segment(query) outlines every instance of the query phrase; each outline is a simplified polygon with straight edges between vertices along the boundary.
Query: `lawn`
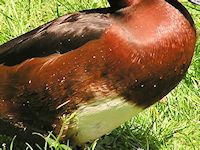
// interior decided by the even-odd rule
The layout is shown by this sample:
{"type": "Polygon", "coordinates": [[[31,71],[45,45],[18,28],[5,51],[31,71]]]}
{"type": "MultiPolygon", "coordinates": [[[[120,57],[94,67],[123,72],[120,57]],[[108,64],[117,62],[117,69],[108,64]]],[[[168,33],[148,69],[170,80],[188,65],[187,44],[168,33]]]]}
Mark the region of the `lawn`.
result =
{"type": "MultiPolygon", "coordinates": [[[[108,135],[106,135],[90,145],[86,146],[86,149],[90,150],[94,149],[101,150],[128,150],[132,149],[159,150],[161,149],[166,150],[197,150],[200,146],[200,39],[198,39],[195,54],[191,65],[184,79],[171,93],[166,96],[166,98],[147,109],[108,135]]],[[[106,0],[0,0],[0,44],[2,44],[9,40],[18,36],[47,22],[64,14],[81,10],[107,6],[108,5],[106,0]]],[[[194,19],[197,30],[197,36],[200,36],[200,6],[193,5],[186,0],[181,0],[181,1],[189,11],[194,19]]],[[[5,136],[0,136],[0,145],[4,150],[6,146],[2,143],[7,143],[5,136]]],[[[15,141],[14,143],[14,150],[18,148],[15,141]]],[[[8,149],[11,146],[7,144],[8,149]]]]}

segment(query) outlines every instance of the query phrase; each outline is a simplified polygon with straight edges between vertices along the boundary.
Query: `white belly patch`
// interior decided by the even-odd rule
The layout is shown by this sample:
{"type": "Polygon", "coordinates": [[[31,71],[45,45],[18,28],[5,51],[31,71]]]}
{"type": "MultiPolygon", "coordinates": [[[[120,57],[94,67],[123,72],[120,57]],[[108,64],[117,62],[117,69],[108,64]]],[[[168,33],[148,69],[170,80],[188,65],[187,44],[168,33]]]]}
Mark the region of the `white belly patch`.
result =
{"type": "Polygon", "coordinates": [[[104,135],[109,133],[114,129],[118,127],[135,115],[139,113],[139,112],[143,110],[143,108],[135,105],[132,103],[126,101],[121,97],[114,97],[116,98],[109,99],[105,99],[99,100],[93,103],[81,106],[77,111],[78,124],[76,129],[73,129],[73,133],[77,133],[73,136],[73,140],[75,140],[77,144],[81,144],[87,142],[92,141],[104,135]]]}

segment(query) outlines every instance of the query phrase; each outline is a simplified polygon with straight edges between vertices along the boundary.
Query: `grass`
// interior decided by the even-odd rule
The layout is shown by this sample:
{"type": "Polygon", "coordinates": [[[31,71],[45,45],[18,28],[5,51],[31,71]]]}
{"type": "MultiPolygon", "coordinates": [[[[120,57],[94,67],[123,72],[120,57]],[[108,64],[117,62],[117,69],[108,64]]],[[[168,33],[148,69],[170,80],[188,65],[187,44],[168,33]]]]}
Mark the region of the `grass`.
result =
{"type": "MultiPolygon", "coordinates": [[[[110,134],[103,137],[96,141],[91,145],[87,145],[85,149],[90,150],[96,149],[99,150],[120,150],[137,149],[154,150],[158,149],[169,150],[173,149],[176,150],[197,150],[200,146],[200,39],[198,39],[195,54],[191,65],[184,79],[166,98],[166,99],[159,102],[130,120],[110,134]]],[[[26,32],[34,28],[66,13],[73,12],[80,10],[101,7],[108,5],[106,0],[27,0],[0,0],[0,44],[1,44],[26,32]]],[[[186,0],[182,0],[182,2],[191,13],[196,25],[197,31],[197,35],[199,38],[200,30],[200,6],[193,5],[186,0]]],[[[2,135],[0,138],[0,149],[17,149],[17,141],[11,142],[12,138],[6,137],[2,135]],[[6,145],[2,143],[9,143],[6,145]]],[[[66,144],[63,149],[70,148],[66,144]]],[[[32,148],[27,145],[27,150],[32,148]]],[[[54,141],[57,139],[54,136],[54,141]]]]}

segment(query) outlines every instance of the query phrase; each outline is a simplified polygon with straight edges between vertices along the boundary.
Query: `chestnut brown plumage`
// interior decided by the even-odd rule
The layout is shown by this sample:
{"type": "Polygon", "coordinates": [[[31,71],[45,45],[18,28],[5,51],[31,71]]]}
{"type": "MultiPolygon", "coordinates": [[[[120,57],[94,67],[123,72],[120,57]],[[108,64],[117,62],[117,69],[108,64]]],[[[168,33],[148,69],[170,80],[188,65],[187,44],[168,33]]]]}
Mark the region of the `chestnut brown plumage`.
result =
{"type": "MultiPolygon", "coordinates": [[[[78,110],[82,110],[82,106],[86,107],[93,103],[104,103],[103,99],[110,101],[120,98],[124,102],[137,107],[143,109],[153,104],[159,100],[172,90],[181,81],[189,66],[192,58],[196,40],[194,24],[191,17],[185,8],[177,0],[109,0],[110,8],[92,10],[66,15],[52,21],[0,46],[0,127],[0,133],[11,135],[16,134],[23,138],[30,137],[30,133],[34,131],[44,133],[50,130],[57,132],[60,128],[60,123],[57,119],[64,114],[70,114],[78,110]],[[8,126],[11,130],[5,130],[8,126]]],[[[109,131],[120,125],[118,123],[93,137],[92,135],[82,139],[82,135],[77,133],[71,137],[76,144],[81,144],[99,137],[109,131]]],[[[112,124],[112,117],[109,123],[112,124]]],[[[101,123],[101,119],[96,122],[101,123]]],[[[125,116],[117,116],[120,118],[125,116]]]]}

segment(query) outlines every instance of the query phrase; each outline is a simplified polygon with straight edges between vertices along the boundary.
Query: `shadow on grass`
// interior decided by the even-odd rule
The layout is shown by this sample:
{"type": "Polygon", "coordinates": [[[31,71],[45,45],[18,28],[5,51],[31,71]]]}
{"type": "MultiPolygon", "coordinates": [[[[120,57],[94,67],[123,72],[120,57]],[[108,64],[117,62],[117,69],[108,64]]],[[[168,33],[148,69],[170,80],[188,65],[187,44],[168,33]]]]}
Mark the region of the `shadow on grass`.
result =
{"type": "Polygon", "coordinates": [[[13,138],[15,137],[12,137],[12,138],[5,135],[0,135],[0,150],[3,149],[1,150],[25,150],[26,149],[26,145],[17,139],[14,139],[13,143],[13,147],[14,148],[10,149],[11,147],[10,148],[13,138]]]}
{"type": "MultiPolygon", "coordinates": [[[[148,150],[157,150],[161,149],[163,142],[158,139],[157,137],[152,135],[152,132],[150,132],[149,128],[143,126],[138,124],[136,125],[127,122],[121,127],[120,127],[112,132],[111,134],[103,136],[103,137],[99,139],[95,148],[95,150],[143,150],[141,149],[148,150]]],[[[0,150],[4,146],[6,146],[6,148],[9,148],[12,138],[5,136],[0,135],[0,150]],[[5,142],[1,141],[6,141],[6,144],[5,142]]],[[[17,150],[26,149],[27,145],[26,145],[21,142],[16,138],[14,142],[14,150],[17,150]]],[[[89,148],[88,148],[88,150],[93,150],[89,148]]],[[[74,150],[77,148],[73,149],[74,150]]]]}
{"type": "Polygon", "coordinates": [[[143,150],[141,149],[148,150],[158,150],[161,148],[162,142],[160,141],[154,136],[150,134],[149,129],[143,129],[142,127],[138,127],[134,128],[129,126],[130,125],[125,124],[124,126],[113,131],[110,135],[106,135],[99,140],[95,149],[96,150],[143,150]]]}
{"type": "MultiPolygon", "coordinates": [[[[142,127],[132,128],[125,124],[124,126],[113,131],[111,134],[103,136],[97,143],[95,150],[143,150],[141,149],[148,150],[159,150],[162,144],[162,142],[160,141],[154,136],[150,134],[148,129],[142,129],[142,127]]],[[[0,135],[0,148],[3,148],[5,145],[7,149],[8,148],[9,148],[12,138],[5,136],[0,135]],[[2,142],[2,141],[6,141],[7,142],[2,142]]],[[[18,142],[17,137],[14,142],[14,150],[26,149],[27,146],[19,141],[18,142]]]]}

